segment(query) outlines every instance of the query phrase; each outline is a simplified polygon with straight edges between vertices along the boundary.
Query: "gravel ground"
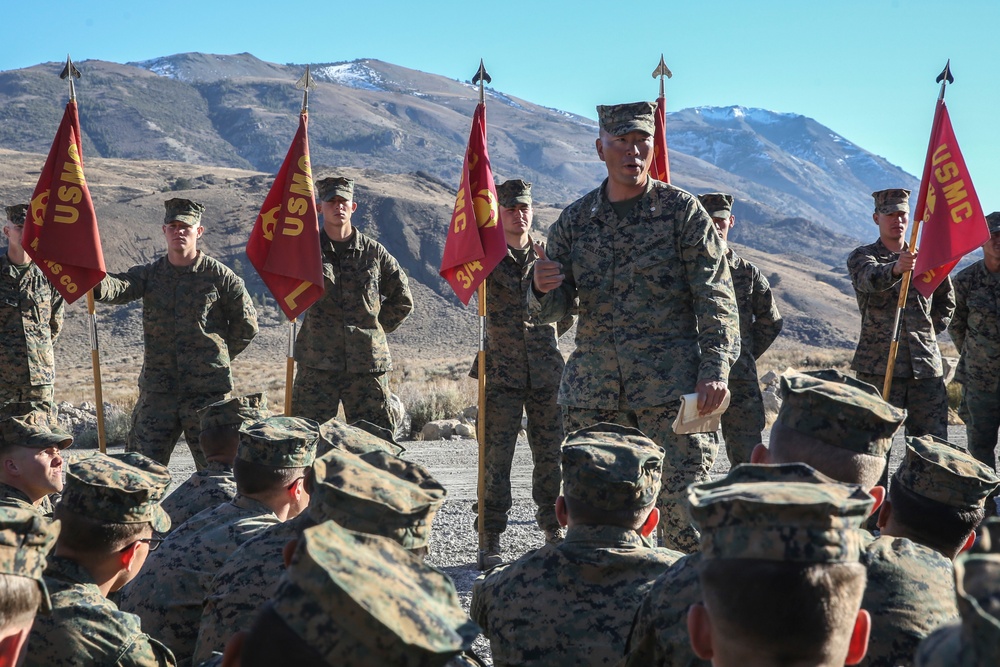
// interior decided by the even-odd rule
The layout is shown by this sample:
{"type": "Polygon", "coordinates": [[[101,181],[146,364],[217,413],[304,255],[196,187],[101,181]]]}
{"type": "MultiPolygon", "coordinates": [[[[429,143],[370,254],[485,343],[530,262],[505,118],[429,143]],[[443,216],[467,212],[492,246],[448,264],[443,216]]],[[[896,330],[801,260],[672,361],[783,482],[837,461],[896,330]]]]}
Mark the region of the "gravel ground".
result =
{"type": "MultiPolygon", "coordinates": [[[[463,605],[468,610],[472,585],[479,572],[476,567],[477,536],[473,528],[472,504],[476,497],[478,448],[476,441],[467,439],[432,441],[413,441],[401,443],[408,449],[402,456],[426,467],[448,490],[448,498],[439,511],[434,522],[428,562],[448,574],[454,581],[463,605]]],[[[507,529],[502,538],[502,555],[506,563],[543,544],[543,534],[534,521],[534,506],[530,495],[531,456],[523,433],[518,442],[512,470],[512,486],[513,504],[507,529]]],[[[175,450],[170,465],[175,485],[187,478],[194,470],[193,460],[183,441],[175,450]]],[[[481,635],[473,647],[486,663],[492,665],[488,642],[481,635]]],[[[902,437],[898,435],[893,445],[890,470],[897,468],[903,452],[902,437]]],[[[725,452],[721,451],[712,472],[714,477],[723,476],[730,467],[725,452]]],[[[966,446],[965,427],[950,426],[949,435],[952,442],[966,446]]],[[[91,451],[81,449],[73,454],[77,457],[86,457],[91,451]]],[[[770,433],[764,432],[765,441],[770,433]]]]}

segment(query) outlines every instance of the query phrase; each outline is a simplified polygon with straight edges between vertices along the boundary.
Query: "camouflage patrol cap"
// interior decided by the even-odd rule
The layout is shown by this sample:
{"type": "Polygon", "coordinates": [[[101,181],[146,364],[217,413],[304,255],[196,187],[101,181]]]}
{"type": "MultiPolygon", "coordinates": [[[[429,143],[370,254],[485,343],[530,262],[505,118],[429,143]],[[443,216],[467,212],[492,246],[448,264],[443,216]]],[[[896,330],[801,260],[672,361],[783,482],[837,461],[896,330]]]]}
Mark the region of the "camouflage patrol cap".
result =
{"type": "Polygon", "coordinates": [[[46,449],[54,446],[64,450],[74,442],[72,436],[52,426],[47,414],[40,411],[34,411],[20,417],[10,417],[0,420],[0,444],[4,446],[17,445],[34,449],[46,449]]]}
{"type": "Polygon", "coordinates": [[[317,195],[320,201],[331,201],[335,196],[339,196],[349,201],[353,201],[354,180],[346,177],[328,177],[320,180],[316,181],[316,189],[317,195]]]}
{"type": "Polygon", "coordinates": [[[1000,212],[993,212],[986,216],[987,225],[990,232],[992,234],[1000,232],[1000,212]]]}
{"type": "Polygon", "coordinates": [[[987,497],[1000,485],[1000,480],[994,471],[960,448],[931,434],[918,437],[907,437],[904,457],[892,480],[892,484],[898,483],[910,491],[927,499],[960,509],[970,509],[983,508],[987,497]]]}
{"type": "Polygon", "coordinates": [[[399,458],[387,452],[377,450],[357,455],[338,449],[334,449],[313,463],[313,481],[308,515],[318,524],[331,519],[349,530],[388,537],[410,550],[428,545],[433,519],[448,493],[422,466],[399,458]]]}
{"type": "Polygon", "coordinates": [[[496,187],[498,201],[499,205],[506,208],[512,208],[519,204],[524,204],[530,207],[532,204],[532,197],[531,190],[532,184],[520,179],[508,180],[496,187]]]}
{"type": "Polygon", "coordinates": [[[29,209],[29,204],[18,204],[5,207],[7,218],[8,221],[16,225],[21,225],[25,224],[27,213],[29,209]]]}
{"type": "Polygon", "coordinates": [[[640,131],[652,136],[655,130],[654,112],[655,114],[655,104],[650,102],[630,103],[613,105],[597,105],[597,111],[600,128],[612,136],[620,136],[633,131],[640,131]]]}
{"type": "Polygon", "coordinates": [[[259,392],[243,396],[229,398],[211,404],[198,411],[201,430],[229,426],[241,426],[246,423],[259,421],[270,416],[266,394],[259,392]]]}
{"type": "Polygon", "coordinates": [[[721,480],[691,485],[688,490],[688,500],[692,519],[701,532],[701,552],[704,559],[752,559],[819,563],[856,562],[860,557],[864,536],[860,526],[872,509],[874,501],[860,486],[841,484],[803,464],[791,464],[795,467],[745,464],[737,467],[721,480]]]}
{"type": "Polygon", "coordinates": [[[400,455],[405,449],[396,443],[391,432],[367,421],[360,420],[348,425],[334,418],[319,425],[319,438],[317,452],[317,457],[323,456],[333,449],[337,449],[355,454],[362,454],[373,451],[384,451],[394,455],[400,455]]]}
{"type": "Polygon", "coordinates": [[[710,217],[729,219],[732,215],[732,210],[734,199],[732,195],[723,193],[708,193],[697,196],[708,213],[710,217]]]}
{"type": "Polygon", "coordinates": [[[563,495],[599,509],[610,510],[637,510],[648,506],[654,502],[660,492],[664,450],[637,429],[610,423],[600,423],[569,433],[561,448],[561,470],[563,495]]]}
{"type": "Polygon", "coordinates": [[[60,505],[71,509],[74,513],[110,523],[151,523],[153,530],[163,534],[170,529],[171,520],[159,503],[171,481],[168,468],[137,452],[126,452],[113,455],[97,453],[68,466],[67,477],[60,505]]]}
{"type": "Polygon", "coordinates": [[[874,192],[870,195],[874,198],[875,209],[875,213],[880,214],[889,214],[899,211],[910,212],[908,199],[911,191],[904,189],[887,189],[874,192]]]}
{"type": "Polygon", "coordinates": [[[349,667],[368,665],[442,665],[463,650],[469,650],[480,629],[463,610],[453,584],[445,574],[429,566],[394,542],[385,538],[351,533],[330,521],[305,530],[290,564],[275,593],[272,604],[277,616],[314,651],[320,654],[328,664],[349,667]]]}
{"type": "Polygon", "coordinates": [[[190,226],[196,226],[200,223],[205,207],[204,205],[187,199],[177,198],[173,198],[165,201],[165,211],[164,224],[169,224],[174,221],[184,223],[190,226]]]}
{"type": "Polygon", "coordinates": [[[252,423],[245,424],[239,429],[240,441],[237,451],[237,459],[272,468],[290,468],[307,467],[313,464],[319,435],[319,425],[314,421],[306,418],[279,416],[274,416],[252,423]]]}
{"type": "Polygon", "coordinates": [[[780,394],[783,401],[775,422],[829,445],[859,453],[883,457],[891,446],[893,436],[905,419],[906,412],[884,401],[876,388],[834,369],[826,369],[801,373],[786,373],[780,379],[780,394]]]}
{"type": "Polygon", "coordinates": [[[59,533],[61,523],[43,517],[34,510],[18,507],[0,507],[0,575],[20,576],[32,579],[38,582],[42,596],[42,610],[47,612],[52,608],[42,574],[47,564],[46,558],[53,546],[59,533]]]}

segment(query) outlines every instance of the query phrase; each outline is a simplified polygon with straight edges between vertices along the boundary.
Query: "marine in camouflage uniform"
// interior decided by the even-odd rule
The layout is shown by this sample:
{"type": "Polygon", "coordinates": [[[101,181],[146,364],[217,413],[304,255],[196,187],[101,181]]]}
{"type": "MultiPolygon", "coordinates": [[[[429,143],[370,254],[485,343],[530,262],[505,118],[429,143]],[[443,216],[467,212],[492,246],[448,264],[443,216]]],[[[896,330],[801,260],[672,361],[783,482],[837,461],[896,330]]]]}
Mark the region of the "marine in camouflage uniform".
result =
{"type": "Polygon", "coordinates": [[[140,396],[134,409],[126,445],[127,451],[139,451],[164,464],[168,463],[173,449],[182,431],[199,470],[206,462],[197,442],[200,429],[197,410],[223,398],[234,388],[229,362],[247,347],[258,331],[256,312],[242,280],[226,266],[197,249],[197,240],[205,230],[200,221],[205,206],[185,199],[166,200],[163,232],[167,242],[167,255],[152,263],[134,266],[125,273],[109,274],[94,290],[95,300],[122,305],[142,298],[143,304],[144,359],[139,381],[140,396]]]}
{"type": "Polygon", "coordinates": [[[721,417],[721,428],[731,466],[749,462],[752,450],[761,440],[761,433],[766,425],[756,361],[770,347],[781,331],[783,323],[768,282],[757,267],[737,254],[728,243],[728,236],[736,221],[732,213],[733,195],[721,193],[699,194],[699,199],[712,218],[727,248],[726,254],[739,311],[741,349],[739,358],[730,370],[728,386],[732,395],[730,405],[721,417]]]}
{"type": "MultiPolygon", "coordinates": [[[[231,501],[200,513],[173,531],[149,561],[143,573],[122,591],[120,608],[138,614],[149,631],[167,644],[182,663],[190,663],[194,651],[203,602],[214,577],[230,555],[240,546],[269,527],[295,517],[300,509],[287,504],[281,507],[258,498],[274,494],[275,488],[270,488],[254,497],[240,493],[231,501]]],[[[319,426],[310,420],[286,417],[273,417],[242,428],[237,464],[237,486],[241,485],[238,466],[241,461],[272,469],[302,469],[313,463],[319,426]]],[[[290,486],[301,488],[301,477],[290,486]]]]}
{"type": "MultiPolygon", "coordinates": [[[[253,655],[259,664],[337,665],[343,667],[368,667],[372,665],[417,665],[426,666],[482,664],[462,654],[469,651],[479,629],[464,612],[452,582],[445,574],[425,564],[392,539],[347,531],[331,520],[305,530],[273,599],[265,605],[241,646],[242,656],[253,655]]],[[[232,648],[235,660],[242,657],[234,643],[232,648]]]]}
{"type": "MultiPolygon", "coordinates": [[[[109,586],[112,592],[132,577],[125,570],[113,576],[115,581],[99,582],[85,564],[66,556],[52,556],[43,576],[51,601],[52,613],[35,618],[25,662],[25,667],[74,667],[80,665],[115,665],[123,667],[173,666],[178,664],[169,648],[145,632],[137,616],[120,610],[106,597],[100,585],[109,586]]],[[[124,524],[146,524],[146,535],[170,529],[169,519],[158,504],[170,482],[168,469],[137,453],[130,452],[112,457],[98,453],[69,467],[64,495],[59,509],[63,529],[57,544],[64,545],[70,524],[80,520],[124,524]]],[[[120,563],[126,552],[132,554],[131,567],[140,568],[150,545],[141,539],[124,548],[101,556],[120,563]]],[[[83,533],[82,527],[77,527],[75,533],[83,533]]]]}
{"type": "MultiPolygon", "coordinates": [[[[306,528],[332,520],[348,531],[378,535],[392,539],[411,551],[425,551],[429,543],[431,524],[446,495],[446,490],[422,467],[375,448],[357,456],[343,449],[336,449],[317,459],[306,482],[310,492],[309,509],[295,519],[270,527],[238,548],[228,559],[216,575],[206,596],[194,658],[195,663],[209,658],[214,651],[222,651],[232,633],[250,627],[258,610],[274,596],[285,569],[282,550],[289,541],[298,539],[306,528]]],[[[354,446],[368,446],[372,437],[359,429],[344,427],[354,446]]]]}
{"type": "Polygon", "coordinates": [[[657,518],[653,508],[658,496],[664,455],[662,448],[633,428],[610,424],[600,424],[570,434],[561,450],[563,494],[559,500],[560,513],[570,521],[565,540],[559,545],[548,544],[509,564],[498,566],[480,576],[474,584],[470,614],[490,640],[495,665],[613,665],[622,653],[634,612],[653,581],[682,554],[671,550],[646,546],[646,540],[655,531],[657,518]],[[578,505],[586,505],[590,511],[585,515],[578,505]],[[628,515],[629,526],[619,516],[628,515]]]}
{"type": "MultiPolygon", "coordinates": [[[[507,254],[489,276],[486,287],[486,419],[484,511],[485,531],[487,535],[487,565],[499,564],[499,535],[506,530],[509,511],[512,505],[510,473],[522,416],[527,413],[527,438],[533,461],[532,497],[536,505],[536,521],[548,540],[559,540],[560,530],[554,507],[559,491],[559,448],[564,436],[560,411],[556,400],[564,363],[557,339],[573,325],[573,315],[568,316],[556,324],[536,324],[530,321],[524,296],[531,285],[533,264],[537,257],[533,240],[528,233],[533,217],[531,184],[516,178],[497,187],[500,216],[507,242],[507,254]]],[[[478,362],[474,361],[469,377],[478,378],[478,362]]]]}
{"type": "Polygon", "coordinates": [[[206,466],[193,474],[182,484],[174,489],[160,504],[168,514],[174,527],[180,526],[198,513],[230,501],[236,496],[237,491],[233,471],[233,462],[238,447],[239,430],[243,425],[265,419],[269,414],[266,397],[262,392],[245,396],[229,398],[212,404],[199,411],[201,433],[200,444],[206,457],[206,466]],[[204,451],[207,439],[212,439],[213,446],[218,442],[223,446],[218,453],[204,451]]]}
{"type": "Polygon", "coordinates": [[[0,416],[21,415],[36,409],[55,414],[53,387],[55,374],[53,343],[62,328],[64,300],[24,251],[21,242],[28,204],[7,206],[4,233],[8,240],[8,250],[0,259],[0,416]]]}
{"type": "Polygon", "coordinates": [[[50,601],[43,577],[43,573],[47,563],[46,558],[54,544],[60,529],[60,524],[40,517],[34,510],[14,507],[0,507],[0,590],[5,591],[2,603],[3,612],[0,616],[0,658],[7,667],[20,665],[27,650],[27,642],[35,616],[39,612],[47,615],[51,610],[50,601]]]}
{"type": "MultiPolygon", "coordinates": [[[[928,546],[894,534],[890,527],[868,546],[863,557],[869,575],[862,607],[871,614],[872,630],[867,657],[859,664],[865,667],[893,667],[912,664],[918,644],[935,629],[958,618],[952,558],[928,546]]],[[[891,482],[920,497],[964,511],[982,510],[985,500],[997,487],[1000,481],[994,473],[964,451],[929,435],[907,439],[906,453],[891,482]]]]}
{"type": "Polygon", "coordinates": [[[861,607],[866,575],[859,559],[867,533],[859,527],[874,507],[874,499],[858,485],[841,484],[812,470],[812,479],[771,481],[760,480],[756,465],[738,466],[723,480],[692,485],[688,492],[691,515],[701,531],[699,575],[702,599],[689,610],[690,643],[695,653],[718,667],[741,667],[748,664],[775,665],[827,665],[854,664],[863,657],[869,629],[861,607]]]}
{"type": "Polygon", "coordinates": [[[960,272],[955,279],[956,310],[949,326],[949,332],[960,353],[960,359],[954,380],[962,384],[967,438],[969,451],[981,461],[996,470],[996,449],[1000,427],[1000,211],[987,216],[991,237],[983,246],[984,258],[960,272]]]}
{"type": "Polygon", "coordinates": [[[73,444],[73,438],[59,429],[50,427],[48,413],[35,411],[19,417],[10,417],[0,420],[0,506],[9,506],[30,509],[44,516],[51,516],[53,505],[63,487],[63,451],[73,444]]]}
{"type": "MultiPolygon", "coordinates": [[[[788,373],[781,378],[782,405],[771,433],[771,447],[759,463],[772,464],[740,467],[730,472],[729,478],[745,483],[753,480],[779,483],[792,482],[822,482],[828,479],[826,472],[842,474],[852,470],[855,474],[836,478],[837,482],[867,486],[872,482],[862,479],[858,465],[841,465],[837,460],[843,453],[855,459],[859,455],[882,461],[891,444],[893,436],[903,422],[905,413],[882,400],[876,389],[831,369],[802,373],[788,373]],[[814,469],[808,465],[788,458],[793,453],[828,467],[827,471],[814,469]],[[778,438],[795,438],[799,442],[783,448],[778,438]],[[832,455],[831,447],[842,451],[832,455]]],[[[634,667],[706,667],[711,663],[696,657],[688,640],[687,610],[703,598],[698,570],[702,555],[696,552],[677,561],[655,582],[639,608],[630,634],[626,658],[622,664],[634,667]]]]}
{"type": "Polygon", "coordinates": [[[934,631],[920,643],[913,663],[915,667],[991,667],[1000,663],[1000,602],[996,594],[1000,587],[1000,520],[992,519],[983,524],[980,539],[972,550],[959,556],[955,563],[955,578],[961,622],[940,627],[934,631]]]}
{"type": "MultiPolygon", "coordinates": [[[[908,191],[904,189],[890,189],[872,193],[876,206],[873,217],[880,230],[880,238],[875,243],[857,248],[849,256],[847,262],[862,319],[860,337],[851,366],[859,379],[882,390],[903,274],[914,262],[915,255],[906,250],[905,236],[909,214],[908,191]]],[[[947,328],[955,309],[954,289],[949,276],[928,299],[911,286],[904,309],[889,401],[894,405],[907,409],[906,434],[912,436],[931,434],[941,438],[947,438],[947,396],[943,381],[943,368],[936,336],[947,328]]]]}
{"type": "Polygon", "coordinates": [[[351,225],[351,216],[358,205],[353,200],[354,183],[352,179],[335,177],[317,180],[316,187],[323,215],[323,228],[320,235],[323,258],[324,295],[307,310],[302,327],[296,339],[294,355],[297,371],[293,386],[293,414],[309,418],[321,423],[337,416],[339,404],[343,403],[346,421],[365,420],[395,433],[387,375],[392,366],[386,335],[396,330],[412,311],[413,301],[406,276],[399,264],[382,245],[351,225]]]}
{"type": "Polygon", "coordinates": [[[697,392],[709,411],[721,405],[730,368],[740,354],[738,312],[724,247],[707,212],[694,196],[647,176],[652,161],[653,104],[641,103],[597,107],[602,131],[596,147],[608,170],[608,177],[601,186],[568,207],[550,229],[546,257],[535,262],[533,287],[528,292],[529,311],[537,322],[557,322],[578,308],[576,347],[565,366],[558,398],[567,432],[605,421],[636,427],[666,449],[663,485],[659,502],[664,546],[692,552],[697,546],[697,536],[683,506],[683,492],[691,482],[708,479],[718,446],[715,434],[674,435],[671,425],[684,394],[697,392]]]}

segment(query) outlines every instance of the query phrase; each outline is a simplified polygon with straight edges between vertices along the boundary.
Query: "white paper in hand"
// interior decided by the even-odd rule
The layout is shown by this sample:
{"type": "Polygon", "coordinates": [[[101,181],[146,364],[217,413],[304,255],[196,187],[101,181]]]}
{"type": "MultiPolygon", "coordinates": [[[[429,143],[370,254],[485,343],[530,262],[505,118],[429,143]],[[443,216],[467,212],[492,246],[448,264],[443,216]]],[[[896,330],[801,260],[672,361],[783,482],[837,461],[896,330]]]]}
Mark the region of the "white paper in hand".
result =
{"type": "Polygon", "coordinates": [[[723,401],[719,407],[710,413],[703,415],[698,415],[698,393],[685,394],[681,398],[681,404],[676,418],[672,425],[673,432],[677,434],[710,433],[717,431],[720,427],[722,415],[730,404],[731,393],[727,392],[723,401]]]}

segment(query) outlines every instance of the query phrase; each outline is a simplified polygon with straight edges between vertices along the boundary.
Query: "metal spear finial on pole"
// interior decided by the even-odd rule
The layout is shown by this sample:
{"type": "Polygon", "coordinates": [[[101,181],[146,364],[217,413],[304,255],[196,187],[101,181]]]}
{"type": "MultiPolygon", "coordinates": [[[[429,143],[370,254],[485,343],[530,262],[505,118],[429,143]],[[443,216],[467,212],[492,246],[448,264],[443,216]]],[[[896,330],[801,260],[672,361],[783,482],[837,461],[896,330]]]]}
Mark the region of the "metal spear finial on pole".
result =
{"type": "Polygon", "coordinates": [[[664,77],[668,78],[672,78],[672,73],[665,63],[663,54],[661,53],[660,61],[656,69],[653,71],[652,76],[654,79],[659,77],[659,97],[665,97],[664,81],[664,77]]]}
{"type": "Polygon", "coordinates": [[[310,73],[310,66],[307,65],[304,75],[296,82],[295,87],[303,90],[303,99],[301,111],[303,113],[308,113],[308,101],[309,91],[315,87],[315,83],[310,73]]]}
{"type": "Polygon", "coordinates": [[[490,83],[492,80],[484,66],[482,58],[477,72],[472,79],[473,84],[479,83],[479,103],[484,103],[484,83],[490,83]]]}
{"type": "Polygon", "coordinates": [[[60,79],[69,79],[70,101],[76,101],[74,78],[78,79],[82,76],[80,72],[73,64],[69,54],[67,54],[66,64],[60,75],[60,79]]]}
{"type": "Polygon", "coordinates": [[[936,79],[936,82],[941,83],[941,86],[938,100],[940,101],[944,100],[946,85],[955,81],[950,69],[950,59],[948,59],[943,70],[936,79]]]}

